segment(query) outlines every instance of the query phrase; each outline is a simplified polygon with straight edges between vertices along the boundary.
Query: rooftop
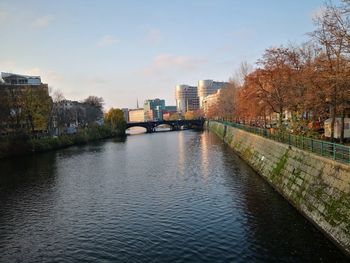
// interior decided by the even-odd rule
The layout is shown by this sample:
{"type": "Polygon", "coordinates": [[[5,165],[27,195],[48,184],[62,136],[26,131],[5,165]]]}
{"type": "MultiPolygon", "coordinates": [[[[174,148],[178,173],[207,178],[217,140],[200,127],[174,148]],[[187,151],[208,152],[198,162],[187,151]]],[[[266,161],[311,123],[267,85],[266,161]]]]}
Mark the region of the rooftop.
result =
{"type": "Polygon", "coordinates": [[[29,76],[25,75],[2,72],[1,73],[0,83],[4,84],[19,85],[40,85],[42,84],[40,76],[29,76]]]}

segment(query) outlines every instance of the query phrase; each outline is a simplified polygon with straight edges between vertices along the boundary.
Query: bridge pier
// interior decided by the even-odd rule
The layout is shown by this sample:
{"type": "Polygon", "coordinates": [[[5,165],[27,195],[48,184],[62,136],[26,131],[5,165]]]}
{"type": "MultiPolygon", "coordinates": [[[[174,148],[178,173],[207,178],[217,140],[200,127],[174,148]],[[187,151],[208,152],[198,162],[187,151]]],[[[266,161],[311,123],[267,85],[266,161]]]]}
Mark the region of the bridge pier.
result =
{"type": "Polygon", "coordinates": [[[180,127],[177,125],[173,125],[172,127],[171,125],[171,130],[174,131],[178,131],[180,127]]]}
{"type": "Polygon", "coordinates": [[[154,128],[152,127],[147,127],[146,132],[147,133],[151,133],[155,132],[154,128]]]}

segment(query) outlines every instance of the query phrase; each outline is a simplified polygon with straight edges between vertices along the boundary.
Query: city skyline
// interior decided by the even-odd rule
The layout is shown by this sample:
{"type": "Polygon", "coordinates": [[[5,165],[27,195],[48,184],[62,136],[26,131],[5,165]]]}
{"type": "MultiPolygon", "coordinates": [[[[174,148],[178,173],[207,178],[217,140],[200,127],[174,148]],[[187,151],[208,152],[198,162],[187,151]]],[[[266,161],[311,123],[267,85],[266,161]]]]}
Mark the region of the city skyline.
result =
{"type": "Polygon", "coordinates": [[[134,108],[137,99],[141,102],[150,98],[162,98],[166,100],[167,105],[175,105],[175,86],[179,84],[197,85],[199,79],[212,79],[218,81],[228,81],[243,60],[253,65],[267,47],[299,43],[307,39],[306,33],[313,30],[312,16],[320,11],[323,1],[297,1],[281,4],[277,1],[260,2],[252,0],[248,3],[227,1],[199,1],[168,3],[154,1],[141,5],[136,2],[118,2],[106,1],[103,5],[96,1],[87,2],[83,1],[53,3],[44,1],[23,2],[19,1],[1,1],[0,6],[0,22],[2,34],[7,37],[1,42],[0,71],[41,76],[44,83],[48,83],[51,89],[62,91],[67,99],[80,100],[90,95],[94,95],[105,98],[105,107],[134,108]]]}

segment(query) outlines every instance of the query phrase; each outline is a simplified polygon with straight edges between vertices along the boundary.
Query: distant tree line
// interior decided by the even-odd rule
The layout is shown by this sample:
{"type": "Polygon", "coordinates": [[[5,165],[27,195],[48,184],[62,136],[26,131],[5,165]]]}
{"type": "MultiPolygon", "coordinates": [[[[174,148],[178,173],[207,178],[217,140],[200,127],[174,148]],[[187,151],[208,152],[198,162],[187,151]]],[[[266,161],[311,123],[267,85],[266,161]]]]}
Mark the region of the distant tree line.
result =
{"type": "Polygon", "coordinates": [[[100,126],[103,125],[103,106],[104,102],[102,97],[90,96],[84,100],[79,102],[77,101],[66,100],[63,95],[63,94],[59,92],[55,92],[53,96],[53,104],[49,124],[50,125],[49,130],[53,131],[57,135],[64,133],[68,131],[73,132],[79,129],[85,128],[98,125],[100,126]]]}
{"type": "Polygon", "coordinates": [[[123,112],[118,109],[112,109],[104,116],[103,109],[104,101],[102,97],[90,96],[80,102],[76,101],[66,100],[61,91],[55,91],[51,97],[49,94],[47,85],[43,84],[39,86],[22,85],[9,85],[1,84],[0,89],[0,132],[2,135],[29,136],[41,136],[60,135],[70,133],[76,133],[81,130],[97,126],[106,126],[106,128],[112,129],[119,134],[124,133],[125,123],[123,112]]]}

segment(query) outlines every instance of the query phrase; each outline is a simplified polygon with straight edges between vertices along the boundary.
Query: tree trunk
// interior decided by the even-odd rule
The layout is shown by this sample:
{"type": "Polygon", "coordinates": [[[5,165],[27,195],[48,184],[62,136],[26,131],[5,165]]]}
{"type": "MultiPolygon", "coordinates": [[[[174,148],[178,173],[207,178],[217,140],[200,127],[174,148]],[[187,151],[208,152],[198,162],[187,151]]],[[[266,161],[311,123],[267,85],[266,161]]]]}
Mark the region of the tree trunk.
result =
{"type": "Polygon", "coordinates": [[[281,106],[280,108],[279,112],[280,110],[279,117],[279,128],[282,129],[283,127],[282,128],[283,118],[283,109],[281,106]]]}
{"type": "Polygon", "coordinates": [[[335,107],[333,104],[331,107],[331,138],[330,136],[331,142],[334,142],[334,130],[335,124],[336,112],[335,107]]]}
{"type": "Polygon", "coordinates": [[[341,123],[340,127],[341,131],[340,138],[340,143],[344,143],[344,136],[345,120],[345,111],[344,108],[341,112],[341,123]]]}

